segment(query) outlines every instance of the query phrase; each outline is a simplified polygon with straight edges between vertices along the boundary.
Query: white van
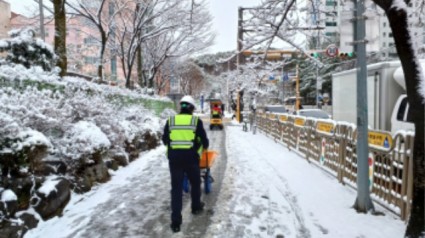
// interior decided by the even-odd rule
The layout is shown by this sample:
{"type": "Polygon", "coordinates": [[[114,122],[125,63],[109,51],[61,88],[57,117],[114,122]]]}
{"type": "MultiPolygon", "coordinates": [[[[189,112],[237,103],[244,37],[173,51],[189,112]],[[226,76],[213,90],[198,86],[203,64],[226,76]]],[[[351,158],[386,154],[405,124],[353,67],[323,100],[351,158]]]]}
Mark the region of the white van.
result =
{"type": "Polygon", "coordinates": [[[391,118],[391,133],[394,134],[399,130],[414,131],[414,124],[412,118],[410,118],[408,113],[409,111],[409,105],[406,94],[402,94],[398,99],[394,107],[391,118]]]}

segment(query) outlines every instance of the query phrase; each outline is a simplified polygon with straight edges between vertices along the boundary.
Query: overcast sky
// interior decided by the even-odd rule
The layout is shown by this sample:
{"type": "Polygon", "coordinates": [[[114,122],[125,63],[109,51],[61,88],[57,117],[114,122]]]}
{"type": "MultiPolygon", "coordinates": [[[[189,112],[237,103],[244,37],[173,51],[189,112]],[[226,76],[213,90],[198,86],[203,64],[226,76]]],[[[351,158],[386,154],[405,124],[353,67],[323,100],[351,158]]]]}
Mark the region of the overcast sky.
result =
{"type": "MultiPolygon", "coordinates": [[[[249,7],[257,5],[261,3],[261,0],[208,0],[211,13],[214,18],[214,27],[217,35],[215,45],[211,47],[210,51],[214,52],[236,50],[237,24],[237,9],[241,6],[245,7],[249,7]]],[[[36,7],[36,3],[32,0],[7,0],[11,5],[11,10],[18,13],[23,14],[27,13],[29,9],[36,7]]],[[[48,0],[44,0],[45,3],[49,2],[48,0]]]]}

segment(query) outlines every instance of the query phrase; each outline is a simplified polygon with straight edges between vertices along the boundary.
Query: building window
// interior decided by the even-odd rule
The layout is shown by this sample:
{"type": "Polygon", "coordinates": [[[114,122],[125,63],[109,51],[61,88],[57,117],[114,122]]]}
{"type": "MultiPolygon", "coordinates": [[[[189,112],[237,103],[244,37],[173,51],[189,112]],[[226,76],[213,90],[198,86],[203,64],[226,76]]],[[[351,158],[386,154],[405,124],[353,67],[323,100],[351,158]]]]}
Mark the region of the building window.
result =
{"type": "Polygon", "coordinates": [[[389,37],[393,37],[393,35],[391,31],[389,34],[389,37]]]}
{"type": "Polygon", "coordinates": [[[334,32],[326,32],[325,35],[331,37],[336,37],[336,34],[338,33],[334,32]]]}
{"type": "Polygon", "coordinates": [[[383,22],[383,26],[386,27],[386,22],[383,22]]]}
{"type": "Polygon", "coordinates": [[[389,56],[391,58],[398,58],[398,54],[396,53],[389,53],[388,57],[389,56]]]}
{"type": "Polygon", "coordinates": [[[115,7],[114,3],[110,2],[109,5],[109,10],[108,8],[109,12],[109,16],[112,16],[113,15],[115,11],[115,7]]]}
{"type": "Polygon", "coordinates": [[[99,43],[99,41],[95,38],[91,36],[84,38],[84,44],[91,45],[93,45],[99,43]]]}
{"type": "Polygon", "coordinates": [[[383,36],[386,37],[386,32],[383,32],[383,36]]]}
{"type": "Polygon", "coordinates": [[[325,25],[328,26],[337,26],[337,23],[335,22],[326,22],[325,25]]]}
{"type": "Polygon", "coordinates": [[[383,47],[386,47],[386,42],[383,42],[382,46],[383,44],[383,47]]]}
{"type": "Polygon", "coordinates": [[[96,64],[97,62],[97,57],[85,56],[87,57],[84,57],[85,64],[96,64]]]}
{"type": "Polygon", "coordinates": [[[336,6],[336,1],[331,0],[327,0],[326,2],[326,6],[336,6]]]}

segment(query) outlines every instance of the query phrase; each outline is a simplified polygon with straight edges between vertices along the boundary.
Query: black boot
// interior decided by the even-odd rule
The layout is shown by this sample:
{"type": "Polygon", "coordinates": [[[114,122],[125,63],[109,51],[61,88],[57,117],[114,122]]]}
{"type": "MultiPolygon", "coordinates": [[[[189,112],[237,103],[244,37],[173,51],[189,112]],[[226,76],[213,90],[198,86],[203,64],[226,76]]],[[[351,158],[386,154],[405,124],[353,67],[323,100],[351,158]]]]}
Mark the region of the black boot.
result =
{"type": "Polygon", "coordinates": [[[197,208],[192,208],[192,214],[196,215],[201,213],[204,209],[205,203],[203,202],[201,202],[199,207],[197,208]]]}
{"type": "Polygon", "coordinates": [[[175,233],[180,232],[180,224],[176,223],[172,223],[170,226],[173,232],[175,233]]]}

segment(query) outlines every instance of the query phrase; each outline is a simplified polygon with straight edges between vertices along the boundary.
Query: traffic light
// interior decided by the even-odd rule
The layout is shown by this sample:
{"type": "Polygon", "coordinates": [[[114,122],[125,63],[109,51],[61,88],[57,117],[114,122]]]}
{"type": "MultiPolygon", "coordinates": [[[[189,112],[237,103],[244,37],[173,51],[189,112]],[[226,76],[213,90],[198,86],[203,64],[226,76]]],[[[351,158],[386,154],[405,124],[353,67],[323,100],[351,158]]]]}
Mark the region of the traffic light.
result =
{"type": "Polygon", "coordinates": [[[314,52],[310,53],[310,56],[314,58],[319,58],[320,57],[320,53],[318,52],[314,52]]]}
{"type": "Polygon", "coordinates": [[[341,52],[339,55],[340,58],[343,59],[348,59],[353,58],[355,57],[355,53],[353,52],[341,52]]]}

